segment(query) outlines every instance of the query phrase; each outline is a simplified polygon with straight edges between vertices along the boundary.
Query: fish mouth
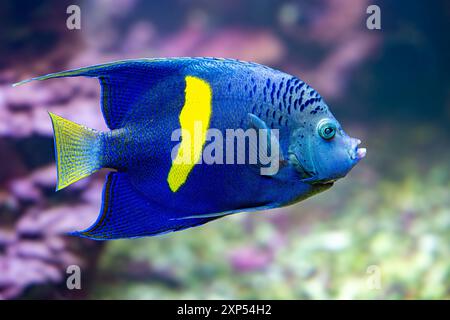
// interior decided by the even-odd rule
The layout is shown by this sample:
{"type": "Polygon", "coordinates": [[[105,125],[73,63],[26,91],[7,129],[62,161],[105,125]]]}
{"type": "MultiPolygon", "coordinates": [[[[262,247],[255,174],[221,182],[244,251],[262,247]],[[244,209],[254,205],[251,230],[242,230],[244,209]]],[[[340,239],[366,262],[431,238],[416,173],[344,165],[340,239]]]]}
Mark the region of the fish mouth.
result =
{"type": "Polygon", "coordinates": [[[366,156],[367,150],[366,148],[358,148],[356,152],[355,159],[360,160],[366,156]]]}
{"type": "Polygon", "coordinates": [[[355,139],[354,141],[355,141],[352,148],[350,148],[349,153],[348,151],[351,160],[359,161],[365,157],[367,153],[367,149],[359,146],[361,142],[359,139],[355,139]]]}

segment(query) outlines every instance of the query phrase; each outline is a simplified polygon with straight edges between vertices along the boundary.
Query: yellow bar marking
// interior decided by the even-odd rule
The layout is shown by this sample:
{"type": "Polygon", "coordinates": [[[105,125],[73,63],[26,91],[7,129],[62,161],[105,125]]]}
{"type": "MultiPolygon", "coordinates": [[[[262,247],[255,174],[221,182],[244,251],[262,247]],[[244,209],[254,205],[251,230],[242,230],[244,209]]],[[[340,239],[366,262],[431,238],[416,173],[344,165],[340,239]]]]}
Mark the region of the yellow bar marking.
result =
{"type": "Polygon", "coordinates": [[[176,192],[186,181],[195,164],[201,159],[203,147],[206,141],[207,133],[209,126],[212,109],[212,91],[210,85],[205,81],[199,78],[188,75],[185,79],[186,83],[185,94],[185,103],[180,113],[179,118],[181,129],[181,141],[176,158],[172,161],[172,165],[168,174],[167,181],[172,192],[176,192]]]}

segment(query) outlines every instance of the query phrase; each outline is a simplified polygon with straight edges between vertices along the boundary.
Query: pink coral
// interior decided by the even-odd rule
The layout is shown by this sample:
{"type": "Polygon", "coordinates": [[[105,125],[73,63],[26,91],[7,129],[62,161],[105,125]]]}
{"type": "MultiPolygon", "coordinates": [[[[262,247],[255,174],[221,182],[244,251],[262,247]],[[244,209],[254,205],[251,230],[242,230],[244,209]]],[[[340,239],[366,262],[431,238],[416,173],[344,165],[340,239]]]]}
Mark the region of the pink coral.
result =
{"type": "Polygon", "coordinates": [[[229,256],[230,263],[233,269],[237,272],[247,272],[264,269],[272,262],[273,258],[273,254],[271,250],[258,248],[254,247],[242,247],[232,251],[229,256]]]}

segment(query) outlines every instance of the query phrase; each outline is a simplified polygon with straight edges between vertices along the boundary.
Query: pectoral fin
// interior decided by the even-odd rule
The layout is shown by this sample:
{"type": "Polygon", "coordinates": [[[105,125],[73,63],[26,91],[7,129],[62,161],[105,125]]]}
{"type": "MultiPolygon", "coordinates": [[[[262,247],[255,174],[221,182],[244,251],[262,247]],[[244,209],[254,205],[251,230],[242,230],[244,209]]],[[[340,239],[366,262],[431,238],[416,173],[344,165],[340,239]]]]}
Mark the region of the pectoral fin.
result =
{"type": "Polygon", "coordinates": [[[258,160],[257,167],[263,167],[268,165],[273,159],[277,159],[279,163],[278,167],[283,166],[286,161],[284,160],[280,145],[278,132],[276,132],[268,127],[266,123],[260,118],[253,114],[249,113],[248,116],[250,127],[251,128],[257,131],[258,141],[258,150],[256,151],[258,155],[258,160]]]}

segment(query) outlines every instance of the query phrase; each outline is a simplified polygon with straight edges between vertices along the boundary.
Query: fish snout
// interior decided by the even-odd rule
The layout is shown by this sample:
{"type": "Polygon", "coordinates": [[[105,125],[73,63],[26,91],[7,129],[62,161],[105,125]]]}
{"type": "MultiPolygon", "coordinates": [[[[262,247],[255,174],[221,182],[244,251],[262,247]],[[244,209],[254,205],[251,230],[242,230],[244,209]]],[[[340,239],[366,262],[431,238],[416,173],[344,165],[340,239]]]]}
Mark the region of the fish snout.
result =
{"type": "Polygon", "coordinates": [[[361,140],[353,138],[351,138],[351,145],[349,151],[349,155],[351,160],[359,161],[360,160],[366,156],[367,150],[366,148],[362,148],[358,146],[361,144],[361,140]]]}

